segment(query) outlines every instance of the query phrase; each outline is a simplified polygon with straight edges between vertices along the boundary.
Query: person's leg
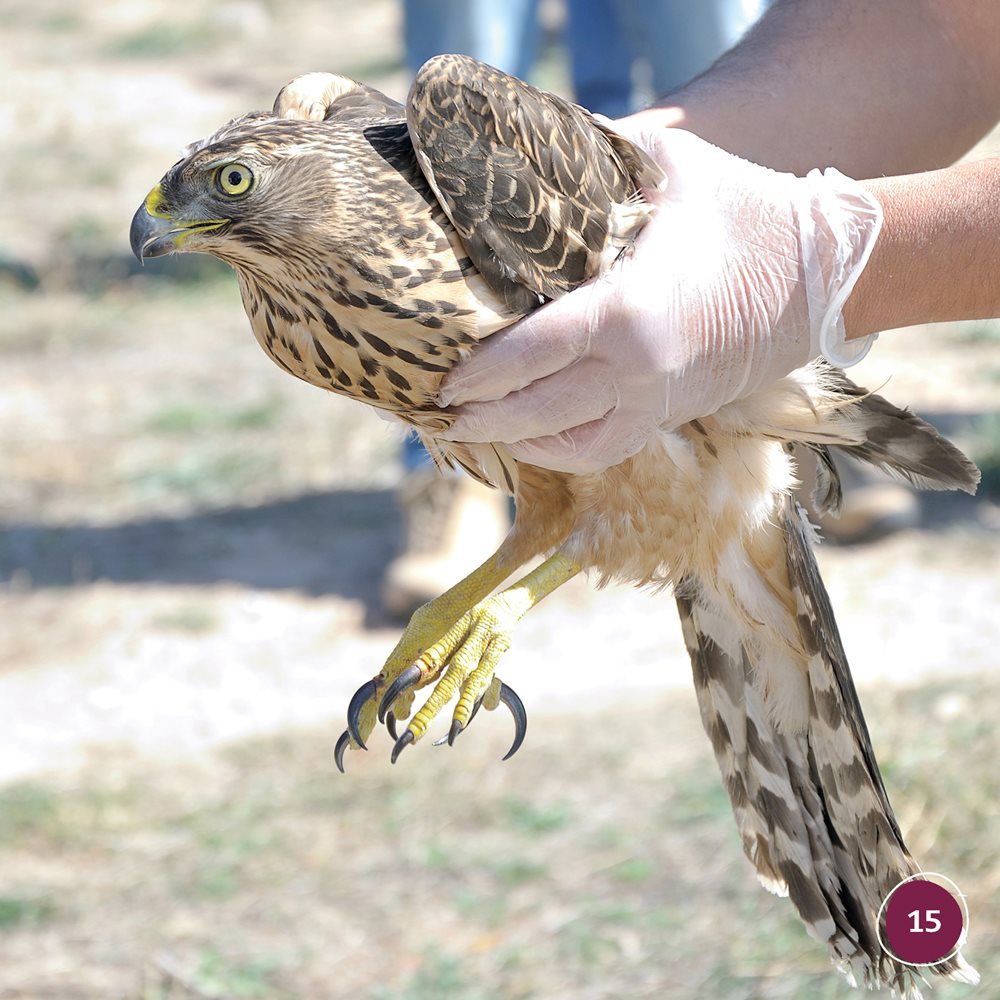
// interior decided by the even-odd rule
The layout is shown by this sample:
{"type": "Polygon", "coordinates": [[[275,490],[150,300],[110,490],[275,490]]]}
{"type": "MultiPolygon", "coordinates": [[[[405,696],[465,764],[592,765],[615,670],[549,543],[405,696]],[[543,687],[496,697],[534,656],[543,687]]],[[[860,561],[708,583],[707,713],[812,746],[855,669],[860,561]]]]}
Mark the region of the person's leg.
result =
{"type": "Polygon", "coordinates": [[[634,54],[616,0],[568,0],[566,38],[570,59],[572,80],[576,102],[594,112],[614,118],[629,114],[632,110],[632,66],[634,54]]]}
{"type": "Polygon", "coordinates": [[[404,473],[408,474],[416,471],[434,468],[434,462],[430,455],[424,447],[417,434],[411,431],[405,437],[402,447],[402,461],[404,473]]]}
{"type": "Polygon", "coordinates": [[[530,72],[536,56],[539,31],[537,9],[539,0],[404,0],[404,40],[408,67],[414,72],[431,56],[443,53],[462,53],[488,63],[504,71],[523,77],[530,72]]]}
{"type": "Polygon", "coordinates": [[[469,52],[476,44],[474,19],[470,15],[470,4],[460,0],[403,0],[403,36],[407,66],[413,74],[428,59],[435,55],[450,52],[469,52]]]}
{"type": "Polygon", "coordinates": [[[695,4],[687,0],[615,0],[622,20],[626,25],[627,34],[637,52],[650,67],[653,96],[658,98],[678,88],[705,70],[725,51],[733,45],[760,16],[768,5],[768,0],[701,0],[695,4]]]}
{"type": "Polygon", "coordinates": [[[538,0],[473,0],[468,5],[476,22],[476,48],[469,50],[468,54],[501,70],[524,79],[530,75],[538,54],[540,31],[538,16],[538,0]]]}

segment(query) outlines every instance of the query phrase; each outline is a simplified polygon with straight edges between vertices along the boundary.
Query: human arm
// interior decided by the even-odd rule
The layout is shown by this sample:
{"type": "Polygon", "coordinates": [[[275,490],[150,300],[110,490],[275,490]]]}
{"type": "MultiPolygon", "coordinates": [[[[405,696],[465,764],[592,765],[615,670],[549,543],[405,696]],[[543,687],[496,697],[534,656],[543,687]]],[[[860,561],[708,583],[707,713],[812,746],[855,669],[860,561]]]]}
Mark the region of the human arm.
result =
{"type": "Polygon", "coordinates": [[[739,44],[727,52],[704,74],[641,115],[647,126],[680,126],[744,158],[777,169],[802,174],[814,166],[834,166],[853,177],[905,174],[947,166],[968,150],[1000,119],[1000,8],[994,0],[778,0],[739,44]]]}
{"type": "Polygon", "coordinates": [[[887,220],[869,263],[844,309],[848,339],[912,324],[1000,315],[995,262],[1000,224],[1000,165],[995,161],[913,176],[951,164],[1000,121],[1000,9],[995,0],[837,0],[778,0],[739,44],[727,52],[706,72],[656,107],[631,117],[646,128],[680,126],[752,162],[802,175],[815,165],[834,166],[851,177],[874,178],[863,185],[884,207],[887,220]]]}

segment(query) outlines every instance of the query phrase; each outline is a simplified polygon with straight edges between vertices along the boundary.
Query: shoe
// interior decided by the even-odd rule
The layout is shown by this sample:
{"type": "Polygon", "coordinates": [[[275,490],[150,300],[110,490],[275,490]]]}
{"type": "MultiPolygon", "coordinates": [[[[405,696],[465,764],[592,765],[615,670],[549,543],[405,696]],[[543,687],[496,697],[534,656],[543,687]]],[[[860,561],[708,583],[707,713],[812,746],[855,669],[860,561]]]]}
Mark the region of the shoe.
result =
{"type": "Polygon", "coordinates": [[[497,549],[510,528],[510,511],[507,497],[463,474],[443,475],[432,467],[407,473],[396,493],[404,516],[404,543],[402,552],[390,563],[384,574],[381,591],[383,609],[393,618],[406,619],[420,606],[438,596],[481,564],[497,549]]]}

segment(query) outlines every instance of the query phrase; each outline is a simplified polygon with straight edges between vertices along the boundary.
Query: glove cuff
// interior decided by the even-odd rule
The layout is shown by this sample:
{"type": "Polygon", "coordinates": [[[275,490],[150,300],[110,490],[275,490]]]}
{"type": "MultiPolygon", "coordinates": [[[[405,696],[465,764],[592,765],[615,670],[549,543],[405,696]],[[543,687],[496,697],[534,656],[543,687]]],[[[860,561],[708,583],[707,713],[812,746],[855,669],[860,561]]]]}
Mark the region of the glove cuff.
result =
{"type": "Polygon", "coordinates": [[[815,168],[807,176],[806,204],[799,207],[798,215],[809,319],[812,357],[821,356],[834,365],[842,368],[855,364],[867,355],[878,334],[847,341],[843,317],[844,306],[869,259],[883,222],[883,213],[880,203],[858,183],[831,167],[821,171],[815,168]]]}

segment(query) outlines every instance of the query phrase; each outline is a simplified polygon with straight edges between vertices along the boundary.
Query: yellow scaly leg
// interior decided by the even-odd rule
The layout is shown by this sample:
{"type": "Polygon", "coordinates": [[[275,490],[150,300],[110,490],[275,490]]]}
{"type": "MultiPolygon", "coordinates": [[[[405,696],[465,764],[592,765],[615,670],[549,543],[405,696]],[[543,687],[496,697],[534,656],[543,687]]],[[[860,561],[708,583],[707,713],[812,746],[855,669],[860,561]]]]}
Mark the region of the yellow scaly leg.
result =
{"type": "Polygon", "coordinates": [[[512,628],[529,609],[580,571],[580,567],[558,552],[502,593],[487,596],[509,573],[502,549],[479,568],[440,597],[418,609],[380,674],[357,690],[348,709],[348,728],[338,741],[334,758],[343,772],[343,754],[348,746],[362,746],[378,720],[385,719],[395,739],[395,715],[407,715],[416,690],[438,680],[429,698],[395,743],[392,760],[408,745],[419,740],[442,707],[459,691],[459,698],[448,739],[451,744],[481,705],[492,711],[502,701],[512,708],[518,731],[509,756],[518,748],[525,732],[524,709],[516,695],[493,675],[497,661],[510,645],[512,628]]]}
{"type": "MultiPolygon", "coordinates": [[[[434,670],[432,663],[425,660],[425,653],[453,628],[455,622],[504,581],[513,568],[505,551],[506,544],[470,574],[439,597],[417,609],[379,674],[364,684],[355,694],[348,709],[349,728],[338,740],[335,757],[338,768],[343,771],[343,754],[348,746],[363,748],[375,725],[380,696],[405,672],[411,677],[414,668],[422,674],[434,670]]],[[[407,714],[413,698],[411,686],[395,699],[397,709],[407,714]]],[[[394,724],[390,718],[390,731],[394,724]]],[[[436,673],[427,680],[433,680],[436,673]]]]}
{"type": "Polygon", "coordinates": [[[516,583],[500,593],[485,598],[470,609],[435,643],[423,653],[421,660],[432,668],[420,678],[420,686],[439,678],[426,702],[410,721],[393,749],[393,762],[405,747],[421,739],[435,716],[457,694],[458,700],[448,738],[450,744],[468,724],[480,705],[491,711],[504,701],[514,714],[517,730],[514,743],[507,756],[515,752],[523,738],[526,723],[520,699],[493,674],[499,659],[510,646],[514,626],[526,613],[546,596],[580,572],[580,567],[558,551],[516,583]]]}

